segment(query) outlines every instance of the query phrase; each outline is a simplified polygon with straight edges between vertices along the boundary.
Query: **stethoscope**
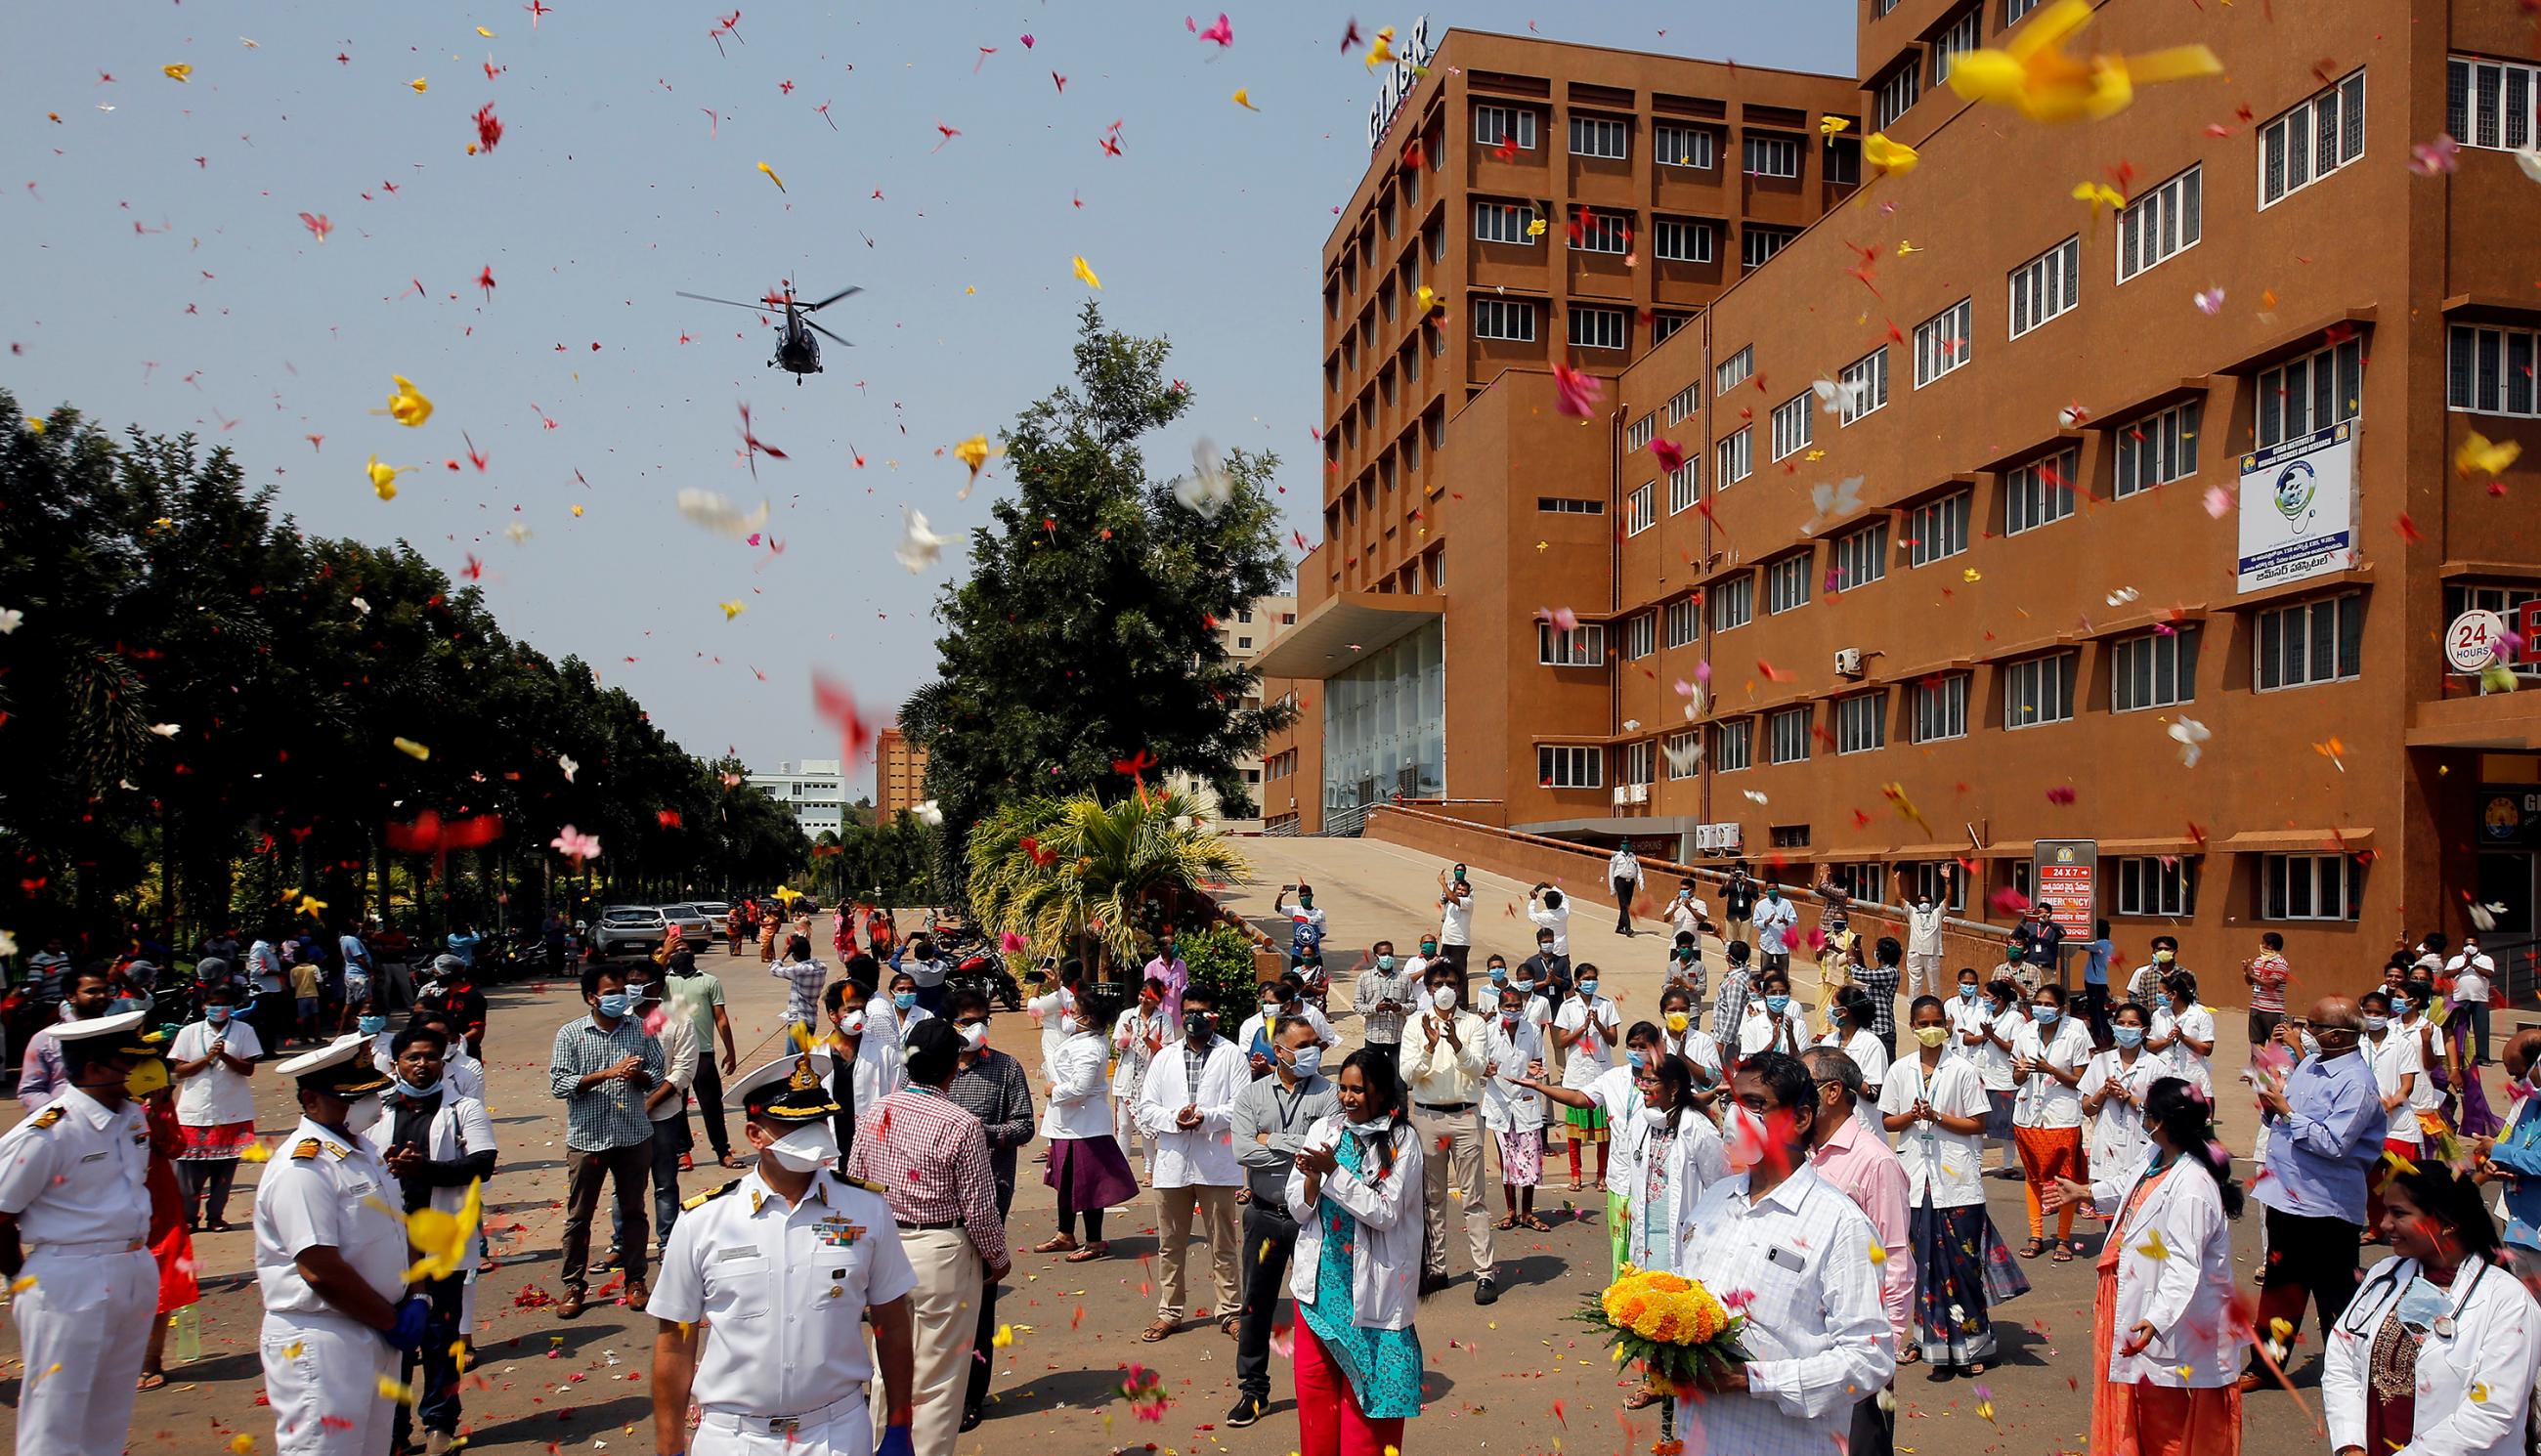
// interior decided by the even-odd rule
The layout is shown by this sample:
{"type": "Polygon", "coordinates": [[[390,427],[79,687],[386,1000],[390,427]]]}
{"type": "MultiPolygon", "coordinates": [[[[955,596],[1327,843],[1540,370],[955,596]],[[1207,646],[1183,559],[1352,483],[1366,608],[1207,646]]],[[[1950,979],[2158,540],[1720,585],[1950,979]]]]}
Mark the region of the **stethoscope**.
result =
{"type": "MultiPolygon", "coordinates": [[[[2376,1280],[2388,1286],[2385,1296],[2371,1308],[2366,1319],[2360,1323],[2350,1324],[2353,1311],[2361,1301],[2360,1296],[2339,1320],[2338,1329],[2360,1337],[2373,1327],[2384,1310],[2392,1306],[2406,1292],[2397,1271],[2375,1275],[2376,1280]]],[[[2458,1330],[2458,1317],[2465,1310],[2481,1281],[2495,1265],[2485,1258],[2478,1258],[2479,1267],[2467,1288],[2454,1301],[2449,1311],[2432,1322],[2428,1331],[2438,1339],[2450,1342],[2458,1330]]],[[[2412,1274],[2424,1268],[2419,1262],[2411,1260],[2412,1274]]]]}

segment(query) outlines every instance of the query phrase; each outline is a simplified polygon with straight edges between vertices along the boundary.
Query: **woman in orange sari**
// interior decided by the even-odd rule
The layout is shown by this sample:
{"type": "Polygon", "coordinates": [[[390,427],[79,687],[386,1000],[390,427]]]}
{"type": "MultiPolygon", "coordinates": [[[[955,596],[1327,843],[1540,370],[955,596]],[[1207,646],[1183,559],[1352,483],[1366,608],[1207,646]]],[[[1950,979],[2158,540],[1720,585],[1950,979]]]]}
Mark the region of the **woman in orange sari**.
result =
{"type": "Polygon", "coordinates": [[[2242,1402],[2236,1384],[2241,1344],[2229,1313],[2234,1292],[2228,1221],[2238,1216],[2244,1200],[2213,1129],[2211,1105],[2185,1080],[2166,1076],[2150,1085],[2143,1105],[2148,1157],[2133,1168],[2103,1170],[2101,1180],[2087,1186],[2061,1178],[2050,1192],[2058,1201],[2119,1208],[2098,1259],[2099,1290],[2095,1305],[2092,1456],[2239,1456],[2242,1402]]]}

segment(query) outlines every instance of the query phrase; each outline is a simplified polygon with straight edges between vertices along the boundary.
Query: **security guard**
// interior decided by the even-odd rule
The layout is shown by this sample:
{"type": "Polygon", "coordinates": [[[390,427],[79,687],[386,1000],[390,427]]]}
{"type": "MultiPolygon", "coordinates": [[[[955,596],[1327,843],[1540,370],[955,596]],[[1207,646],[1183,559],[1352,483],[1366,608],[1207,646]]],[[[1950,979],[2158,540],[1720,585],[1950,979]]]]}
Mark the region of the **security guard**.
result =
{"type": "Polygon", "coordinates": [[[677,1456],[909,1456],[913,1351],[908,1294],[916,1282],[888,1204],[876,1186],[837,1174],[828,1053],[816,1050],[768,1063],[734,1084],[746,1114],[745,1137],[761,1157],[750,1174],[687,1201],[664,1254],[647,1312],[659,1318],[652,1378],[657,1452],[677,1456]],[[886,1429],[877,1451],[866,1397],[875,1367],[860,1324],[871,1322],[888,1401],[886,1429]],[[691,1400],[702,1412],[692,1442],[685,1420],[691,1400]]]}
{"type": "Polygon", "coordinates": [[[156,1310],[159,1272],[146,1240],[150,1203],[144,1181],[150,1149],[145,1114],[134,1099],[167,1086],[163,1034],[142,1031],[143,1012],[135,1011],[53,1026],[70,1085],[0,1138],[0,1275],[29,1281],[11,1303],[26,1372],[18,1410],[18,1450],[63,1456],[119,1456],[126,1443],[139,1376],[156,1310]]]}
{"type": "Polygon", "coordinates": [[[254,1213],[254,1259],[265,1310],[259,1343],[268,1399],[276,1420],[276,1451],[284,1456],[386,1456],[392,1441],[392,1398],[383,1391],[398,1369],[397,1353],[419,1347],[429,1314],[428,1300],[401,1299],[408,1247],[403,1226],[393,1209],[399,1195],[381,1156],[361,1135],[383,1117],[381,1092],[390,1081],[369,1056],[371,1037],[355,1031],[277,1066],[277,1075],[296,1080],[303,1119],[259,1178],[254,1213]]]}

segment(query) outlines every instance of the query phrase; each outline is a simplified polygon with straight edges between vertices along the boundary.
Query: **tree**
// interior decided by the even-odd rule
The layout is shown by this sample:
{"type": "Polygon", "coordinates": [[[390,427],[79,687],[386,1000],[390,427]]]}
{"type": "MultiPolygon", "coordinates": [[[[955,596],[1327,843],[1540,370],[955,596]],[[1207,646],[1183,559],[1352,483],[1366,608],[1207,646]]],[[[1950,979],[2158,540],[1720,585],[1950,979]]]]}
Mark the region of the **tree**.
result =
{"type": "Polygon", "coordinates": [[[926,788],[945,816],[945,888],[958,897],[965,875],[958,857],[974,827],[998,807],[1040,794],[1124,793],[1145,780],[1178,771],[1214,788],[1228,812],[1244,818],[1253,806],[1235,764],[1294,716],[1285,702],[1245,708],[1259,676],[1227,656],[1214,625],[1284,582],[1287,569],[1269,482],[1276,457],[1235,451],[1223,464],[1224,500],[1198,510],[1178,497],[1172,483],[1149,480],[1139,442],[1188,411],[1192,391],[1163,374],[1169,343],[1105,330],[1099,307],[1086,304],[1074,352],[1075,380],[1026,409],[1001,436],[1018,487],[990,508],[994,523],[973,532],[969,574],[940,594],[939,674],[902,708],[901,727],[929,751],[926,788]]]}
{"type": "Polygon", "coordinates": [[[1248,875],[1251,868],[1225,837],[1193,813],[1197,805],[1179,793],[1140,791],[1107,804],[1091,795],[1026,800],[1003,806],[974,828],[969,841],[970,905],[983,928],[1017,934],[1039,947],[1061,954],[1089,954],[1098,971],[1119,963],[1136,964],[1158,926],[1186,913],[1206,884],[1248,875]]]}

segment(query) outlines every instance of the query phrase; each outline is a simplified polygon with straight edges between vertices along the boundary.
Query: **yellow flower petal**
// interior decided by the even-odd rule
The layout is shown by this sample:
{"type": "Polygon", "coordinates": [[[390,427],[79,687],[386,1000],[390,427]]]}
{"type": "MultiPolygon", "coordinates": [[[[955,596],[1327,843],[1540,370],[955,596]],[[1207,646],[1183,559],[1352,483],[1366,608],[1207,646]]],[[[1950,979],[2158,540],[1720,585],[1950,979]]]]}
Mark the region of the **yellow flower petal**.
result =
{"type": "Polygon", "coordinates": [[[163,66],[163,74],[170,79],[182,83],[188,82],[192,68],[189,63],[175,63],[163,66]]]}
{"type": "Polygon", "coordinates": [[[1076,278],[1091,288],[1100,291],[1103,286],[1099,276],[1082,255],[1073,256],[1071,260],[1073,273],[1076,278]]]}
{"type": "Polygon", "coordinates": [[[400,752],[418,761],[429,760],[431,752],[427,745],[402,737],[395,737],[393,741],[394,746],[400,752]]]}

